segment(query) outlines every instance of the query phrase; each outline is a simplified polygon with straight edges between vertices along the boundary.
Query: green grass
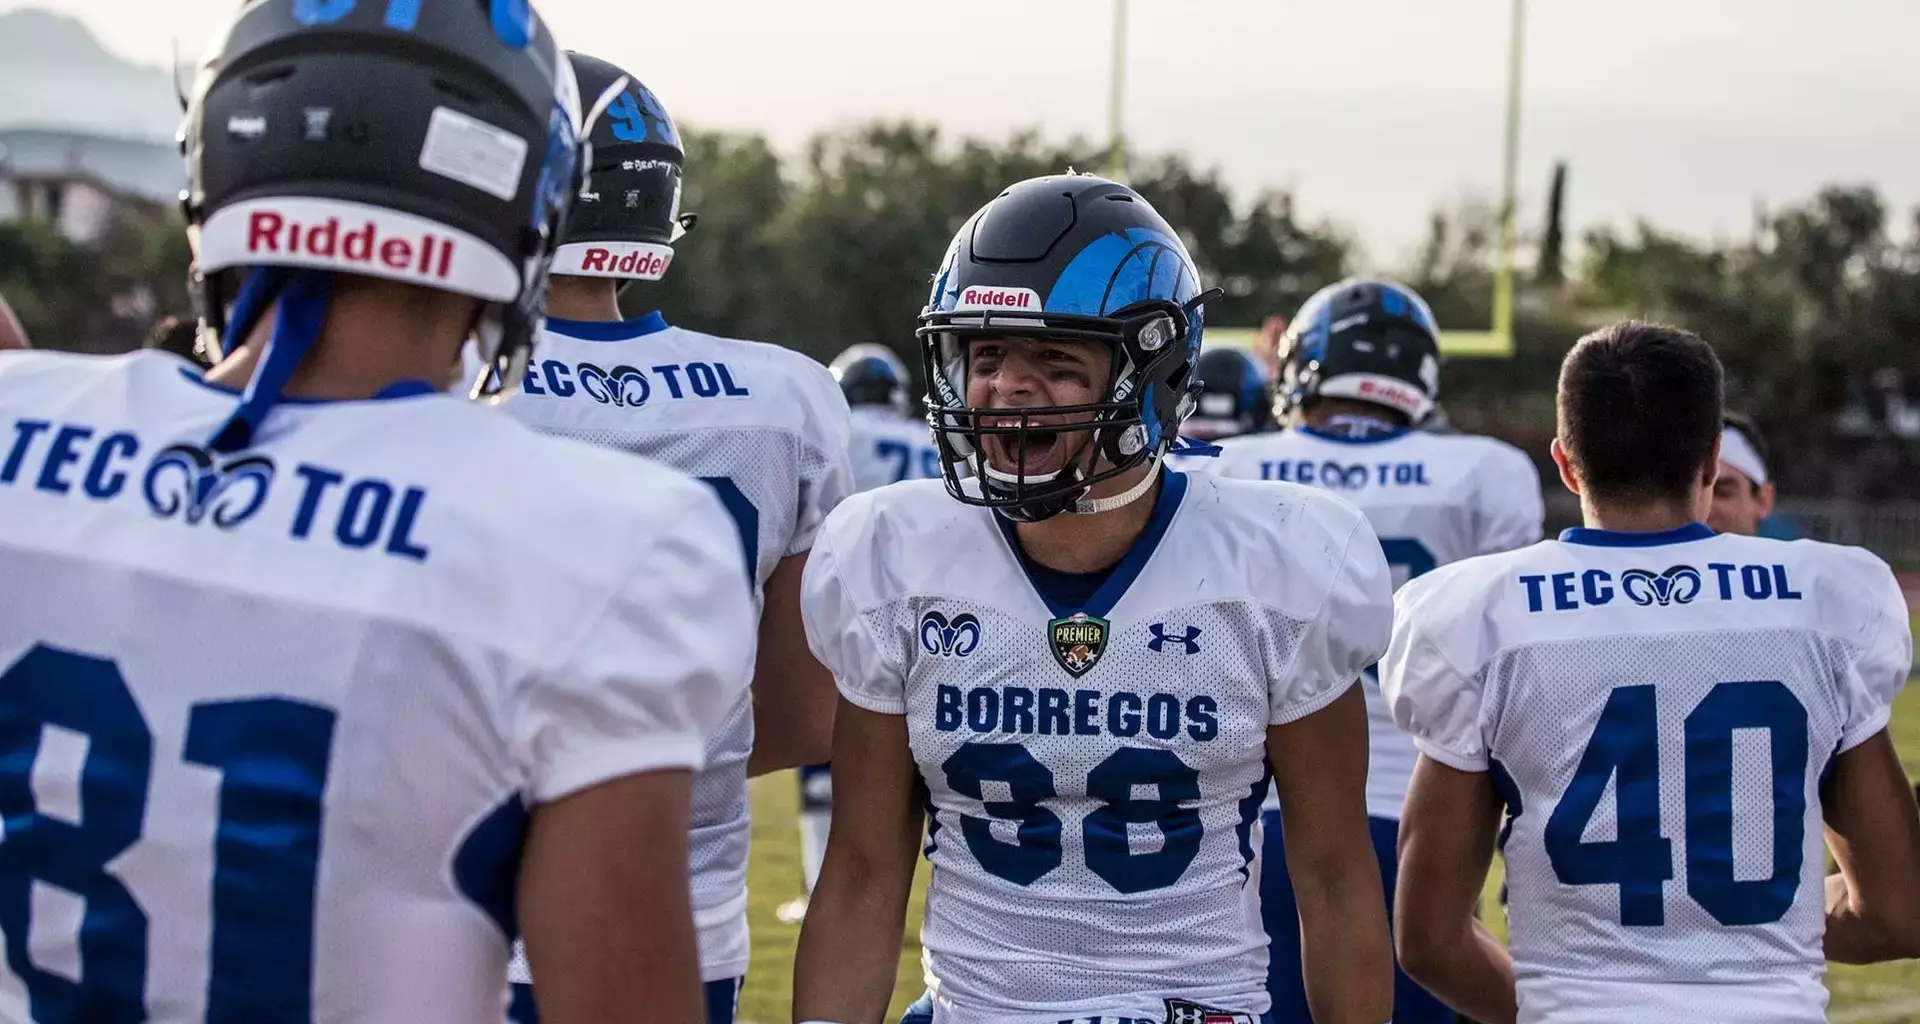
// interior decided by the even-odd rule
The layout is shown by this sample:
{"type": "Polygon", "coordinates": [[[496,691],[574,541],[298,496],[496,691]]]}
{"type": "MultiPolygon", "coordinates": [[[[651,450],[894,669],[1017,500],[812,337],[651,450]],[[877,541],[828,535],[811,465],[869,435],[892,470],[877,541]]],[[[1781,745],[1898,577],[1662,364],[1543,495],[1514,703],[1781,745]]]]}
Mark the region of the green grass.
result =
{"type": "MultiPolygon", "coordinates": [[[[791,773],[780,773],[753,782],[754,827],[750,877],[750,915],[754,962],[741,1000],[740,1024],[787,1024],[790,1020],[792,959],[799,928],[782,924],[774,914],[777,907],[801,892],[797,823],[797,789],[791,773]]],[[[1826,978],[1832,993],[1831,1020],[1837,1024],[1920,1024],[1920,960],[1864,967],[1834,966],[1826,978]]],[[[926,863],[920,862],[891,1009],[895,1016],[923,991],[918,933],[926,880],[926,863]]],[[[1920,686],[1910,687],[1897,703],[1890,728],[1910,776],[1920,775],[1920,686]]],[[[1501,921],[1493,896],[1500,882],[1497,862],[1487,890],[1488,921],[1501,921]]]]}

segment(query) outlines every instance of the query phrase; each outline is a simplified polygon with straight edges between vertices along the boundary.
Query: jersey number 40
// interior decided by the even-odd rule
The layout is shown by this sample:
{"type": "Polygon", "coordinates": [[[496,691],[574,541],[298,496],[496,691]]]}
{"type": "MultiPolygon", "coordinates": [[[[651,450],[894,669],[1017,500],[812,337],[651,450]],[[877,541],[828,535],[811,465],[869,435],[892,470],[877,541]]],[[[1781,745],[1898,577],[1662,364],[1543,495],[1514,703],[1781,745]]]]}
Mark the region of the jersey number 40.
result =
{"type": "MultiPolygon", "coordinates": [[[[153,734],[114,662],[40,644],[0,675],[0,809],[6,832],[0,844],[0,923],[9,967],[25,984],[33,1020],[111,1023],[147,1020],[145,1001],[150,941],[183,941],[156,926],[109,866],[141,838],[155,756],[153,734]],[[35,766],[42,760],[65,760],[77,754],[80,815],[38,803],[35,766]],[[35,916],[43,928],[75,931],[36,942],[35,916]],[[66,953],[77,940],[77,963],[66,953]]],[[[323,802],[336,714],[313,704],[281,697],[201,702],[190,706],[181,760],[220,772],[217,825],[213,835],[210,964],[205,1020],[211,1024],[311,1019],[314,907],[323,802]]]]}
{"type": "MultiPolygon", "coordinates": [[[[1684,787],[1687,893],[1722,926],[1766,925],[1782,919],[1795,900],[1803,862],[1809,734],[1806,708],[1786,686],[1776,681],[1717,683],[1684,719],[1684,787]],[[1735,879],[1733,794],[1734,730],[1766,730],[1771,753],[1772,873],[1768,878],[1735,879]]],[[[1565,885],[1619,885],[1621,925],[1650,927],[1664,925],[1664,883],[1675,877],[1671,841],[1661,834],[1660,759],[1656,691],[1652,684],[1618,687],[1611,692],[1570,784],[1545,825],[1544,845],[1557,879],[1565,885]],[[1616,784],[1616,839],[1583,841],[1611,777],[1616,784]]],[[[1515,795],[1511,813],[1520,813],[1515,795]]]]}

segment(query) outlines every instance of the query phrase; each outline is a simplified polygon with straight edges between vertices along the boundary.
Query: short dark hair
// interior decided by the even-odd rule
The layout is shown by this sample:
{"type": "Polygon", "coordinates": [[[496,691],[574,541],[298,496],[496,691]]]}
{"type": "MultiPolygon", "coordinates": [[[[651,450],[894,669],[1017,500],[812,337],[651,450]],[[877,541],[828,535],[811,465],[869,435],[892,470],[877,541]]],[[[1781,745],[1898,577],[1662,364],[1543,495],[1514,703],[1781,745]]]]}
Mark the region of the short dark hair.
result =
{"type": "Polygon", "coordinates": [[[1716,353],[1700,336],[1675,327],[1628,320],[1589,333],[1576,342],[1563,361],[1558,384],[1558,432],[1586,491],[1596,498],[1635,501],[1684,499],[1690,496],[1705,464],[1711,459],[1723,425],[1723,370],[1716,353]]]}

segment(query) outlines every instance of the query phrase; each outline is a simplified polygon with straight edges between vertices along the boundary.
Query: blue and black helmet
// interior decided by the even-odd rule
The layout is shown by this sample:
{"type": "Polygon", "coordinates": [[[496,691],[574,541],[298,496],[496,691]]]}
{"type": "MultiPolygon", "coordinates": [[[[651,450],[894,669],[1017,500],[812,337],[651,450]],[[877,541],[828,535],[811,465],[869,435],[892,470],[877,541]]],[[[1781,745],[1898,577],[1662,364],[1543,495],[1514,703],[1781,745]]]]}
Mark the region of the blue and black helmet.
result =
{"type": "Polygon", "coordinates": [[[693,225],[696,215],[680,213],[685,153],[678,130],[656,95],[631,74],[604,60],[570,51],[568,55],[583,97],[600,97],[615,89],[603,116],[593,123],[590,135],[592,161],[587,184],[570,212],[561,246],[556,249],[551,272],[560,275],[651,281],[664,278],[674,254],[672,246],[693,225]]]}
{"type": "Polygon", "coordinates": [[[1238,348],[1216,347],[1201,353],[1197,370],[1201,385],[1195,411],[1182,426],[1182,434],[1205,442],[1268,430],[1271,426],[1272,397],[1265,373],[1249,354],[1238,348]]]}
{"type": "Polygon", "coordinates": [[[1276,390],[1275,415],[1282,420],[1320,398],[1339,398],[1371,403],[1403,415],[1409,425],[1420,423],[1431,411],[1438,396],[1439,352],[1437,323],[1426,302],[1411,288],[1386,280],[1349,278],[1328,286],[1310,296],[1291,321],[1279,344],[1280,383],[1276,390]]]}
{"type": "Polygon", "coordinates": [[[829,364],[829,371],[839,385],[850,407],[884,406],[903,416],[907,415],[909,404],[907,369],[900,359],[888,346],[872,343],[860,343],[847,348],[829,364]]]}
{"type": "Polygon", "coordinates": [[[939,269],[919,326],[928,383],[928,419],[941,452],[947,489],[959,500],[1002,510],[1011,519],[1033,521],[1068,511],[1094,512],[1110,503],[1082,500],[1091,486],[1159,460],[1175,440],[1179,423],[1194,405],[1194,369],[1202,339],[1202,304],[1218,292],[1202,291],[1195,265],[1175,232],[1142,197],[1127,187],[1095,176],[1068,174],[1031,179],[1011,186],[973,215],[956,234],[939,269]],[[1097,342],[1112,346],[1111,369],[1102,400],[1087,405],[1010,408],[989,423],[966,403],[969,343],[985,339],[1097,342]],[[1078,431],[1090,435],[1063,467],[1027,474],[1025,452],[1078,431]],[[983,439],[995,435],[1019,458],[1013,472],[990,465],[983,455],[983,439]],[[979,482],[976,494],[962,484],[963,465],[979,482]]]}

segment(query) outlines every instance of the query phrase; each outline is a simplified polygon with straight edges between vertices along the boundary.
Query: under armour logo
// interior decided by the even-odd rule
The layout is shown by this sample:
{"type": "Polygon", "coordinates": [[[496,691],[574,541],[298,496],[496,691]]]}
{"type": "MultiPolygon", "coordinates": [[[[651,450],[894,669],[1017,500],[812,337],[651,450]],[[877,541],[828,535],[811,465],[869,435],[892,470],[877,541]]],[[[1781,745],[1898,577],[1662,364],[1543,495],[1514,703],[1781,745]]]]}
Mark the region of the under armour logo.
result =
{"type": "Polygon", "coordinates": [[[1166,623],[1154,623],[1149,626],[1152,637],[1148,645],[1150,649],[1156,652],[1164,652],[1168,643],[1183,645],[1183,653],[1190,655],[1196,654],[1200,651],[1197,639],[1201,632],[1201,628],[1191,626],[1183,627],[1183,635],[1169,636],[1166,631],[1166,623]]]}

